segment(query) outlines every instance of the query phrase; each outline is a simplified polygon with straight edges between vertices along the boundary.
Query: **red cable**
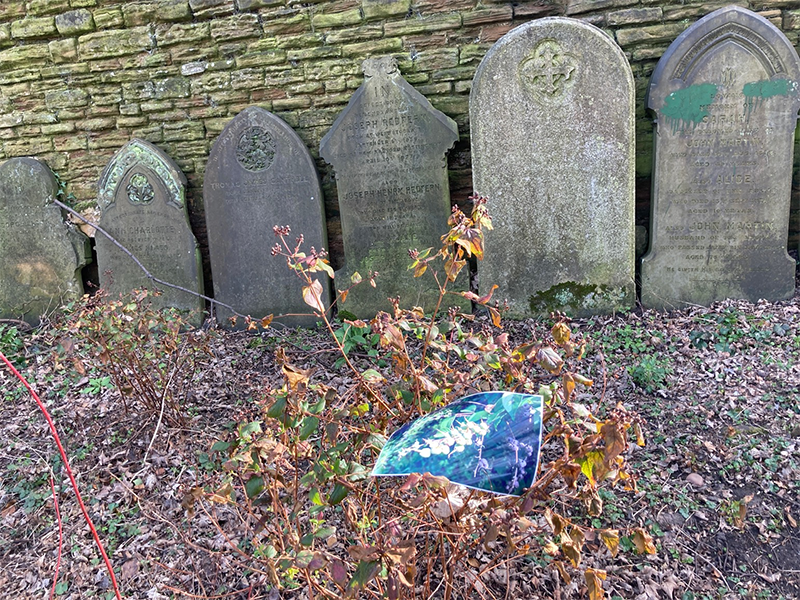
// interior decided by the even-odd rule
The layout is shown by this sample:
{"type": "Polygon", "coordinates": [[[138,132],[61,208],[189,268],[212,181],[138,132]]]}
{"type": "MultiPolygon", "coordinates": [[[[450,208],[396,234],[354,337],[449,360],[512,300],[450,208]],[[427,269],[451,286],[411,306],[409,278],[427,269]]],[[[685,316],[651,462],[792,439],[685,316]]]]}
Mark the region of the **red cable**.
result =
{"type": "Polygon", "coordinates": [[[53,586],[51,592],[51,600],[55,598],[56,588],[61,561],[63,542],[63,527],[59,507],[57,493],[54,486],[54,480],[51,474],[50,480],[50,484],[54,502],[54,506],[59,530],[59,542],[56,565],[53,580],[53,586]]]}
{"type": "Polygon", "coordinates": [[[81,496],[66,455],[55,426],[49,413],[40,398],[26,380],[6,357],[1,351],[0,358],[6,365],[17,379],[19,379],[37,403],[49,426],[52,435],[56,443],[63,463],[69,478],[85,520],[90,528],[96,544],[102,556],[111,579],[113,589],[118,600],[122,600],[113,570],[111,564],[85,506],[81,496]]]}

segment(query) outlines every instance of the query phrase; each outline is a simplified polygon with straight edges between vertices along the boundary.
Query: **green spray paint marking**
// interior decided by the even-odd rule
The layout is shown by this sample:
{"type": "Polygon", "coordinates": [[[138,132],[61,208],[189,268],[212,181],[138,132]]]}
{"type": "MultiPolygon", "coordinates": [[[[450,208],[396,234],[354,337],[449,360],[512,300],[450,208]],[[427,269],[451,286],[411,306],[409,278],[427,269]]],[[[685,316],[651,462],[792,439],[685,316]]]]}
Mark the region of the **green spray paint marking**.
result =
{"type": "Polygon", "coordinates": [[[776,96],[789,96],[797,86],[791,80],[785,79],[778,79],[776,80],[763,80],[745,84],[743,88],[743,93],[745,97],[755,99],[755,98],[764,99],[776,96]]]}
{"type": "Polygon", "coordinates": [[[717,85],[709,83],[691,85],[685,89],[677,90],[666,97],[664,105],[661,110],[661,114],[670,122],[674,133],[679,129],[682,123],[691,123],[696,125],[709,115],[708,106],[713,100],[717,92],[717,85]]]}
{"type": "Polygon", "coordinates": [[[774,80],[762,80],[745,84],[743,88],[743,94],[745,98],[745,103],[747,107],[748,117],[753,111],[761,106],[765,99],[780,96],[788,96],[796,92],[797,84],[791,80],[785,79],[778,79],[774,80]]]}

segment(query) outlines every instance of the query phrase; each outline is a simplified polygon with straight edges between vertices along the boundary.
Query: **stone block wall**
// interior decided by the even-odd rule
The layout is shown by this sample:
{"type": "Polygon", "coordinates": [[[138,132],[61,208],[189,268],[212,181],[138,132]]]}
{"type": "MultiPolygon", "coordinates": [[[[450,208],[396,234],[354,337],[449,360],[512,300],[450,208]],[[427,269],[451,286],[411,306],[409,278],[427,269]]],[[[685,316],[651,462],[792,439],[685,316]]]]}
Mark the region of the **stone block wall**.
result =
{"type": "MultiPolygon", "coordinates": [[[[532,19],[561,14],[590,22],[611,34],[630,59],[637,85],[637,223],[647,225],[652,151],[652,126],[644,107],[644,93],[656,62],[676,36],[703,15],[727,4],[738,4],[759,12],[780,28],[796,45],[800,31],[800,0],[515,0],[4,0],[0,5],[0,160],[17,156],[34,156],[46,161],[62,180],[66,194],[72,194],[85,214],[95,217],[96,182],[113,153],[134,136],[157,144],[178,163],[189,179],[188,196],[193,228],[204,246],[202,179],[210,147],[226,123],[245,107],[256,104],[279,115],[296,130],[316,158],[320,140],[363,80],[359,65],[366,56],[395,55],[405,78],[459,125],[461,138],[449,155],[452,196],[461,203],[471,192],[468,103],[471,81],[479,62],[494,42],[512,28],[532,19]]],[[[329,167],[317,158],[326,198],[331,250],[335,266],[341,262],[341,242],[336,194],[329,167]]],[[[800,232],[800,170],[795,178],[791,243],[796,248],[800,232]]]]}

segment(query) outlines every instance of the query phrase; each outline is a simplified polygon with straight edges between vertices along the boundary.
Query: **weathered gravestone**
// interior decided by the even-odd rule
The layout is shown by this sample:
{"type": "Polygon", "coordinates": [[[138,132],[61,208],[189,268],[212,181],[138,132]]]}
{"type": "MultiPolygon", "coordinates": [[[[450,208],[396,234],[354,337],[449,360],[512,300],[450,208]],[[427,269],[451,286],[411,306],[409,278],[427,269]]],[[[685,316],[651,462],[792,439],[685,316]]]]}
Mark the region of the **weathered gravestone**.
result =
{"type": "MultiPolygon", "coordinates": [[[[200,256],[196,240],[190,228],[185,200],[185,176],[169,157],[149,142],[134,139],[116,153],[103,171],[99,183],[98,204],[101,210],[100,226],[133,254],[152,275],[164,281],[199,293],[203,291],[200,256]]],[[[171,307],[192,312],[192,320],[196,323],[202,322],[203,300],[195,295],[169,287],[157,285],[149,279],[135,262],[101,233],[97,232],[95,236],[101,287],[107,290],[112,297],[140,288],[159,289],[162,295],[151,297],[153,306],[158,308],[171,307]]]]}
{"type": "MultiPolygon", "coordinates": [[[[277,323],[294,326],[313,326],[317,320],[303,300],[303,281],[287,267],[285,259],[271,255],[271,249],[279,241],[272,231],[274,226],[290,226],[289,244],[294,247],[296,238],[302,234],[305,240],[301,250],[308,253],[312,245],[317,251],[327,247],[323,199],[313,159],[300,138],[284,121],[264,109],[249,107],[236,116],[224,129],[212,147],[204,181],[204,198],[215,299],[230,305],[241,314],[260,319],[274,313],[277,323]]],[[[327,306],[329,299],[329,282],[324,273],[316,273],[314,277],[323,285],[323,304],[327,306]]],[[[231,314],[226,308],[217,308],[217,319],[226,325],[231,314]]],[[[245,323],[239,318],[235,326],[242,327],[245,323]]]]}
{"type": "Polygon", "coordinates": [[[37,160],[30,158],[13,158],[0,165],[0,318],[23,319],[32,324],[38,324],[41,316],[59,307],[63,301],[79,298],[83,293],[80,269],[90,261],[91,253],[87,238],[75,228],[65,222],[60,208],[52,204],[58,191],[57,181],[49,168],[37,160]]]}
{"type": "MultiPolygon", "coordinates": [[[[445,154],[458,138],[457,126],[454,121],[436,109],[401,76],[393,57],[366,59],[362,66],[366,78],[320,144],[320,154],[335,169],[342,226],[345,265],[337,274],[337,289],[344,289],[350,285],[350,278],[356,272],[366,279],[370,271],[379,273],[376,289],[364,283],[353,288],[342,308],[360,317],[369,318],[380,310],[390,310],[389,297],[400,297],[401,307],[421,306],[427,311],[435,309],[438,292],[435,280],[427,274],[415,279],[409,268],[409,250],[441,247],[440,237],[448,230],[447,222],[450,212],[449,189],[445,154]]],[[[452,305],[467,306],[463,299],[452,296],[445,299],[444,306],[452,305]]],[[[451,289],[465,289],[465,283],[459,279],[451,289]]]]}
{"type": "Polygon", "coordinates": [[[620,48],[601,30],[579,21],[558,17],[536,20],[512,30],[489,50],[475,74],[470,101],[470,119],[474,186],[477,193],[487,197],[494,228],[486,234],[485,258],[478,266],[481,291],[498,284],[497,297],[507,297],[511,316],[521,317],[561,310],[579,316],[630,308],[635,300],[634,271],[634,86],[630,67],[620,48]]]}
{"type": "Polygon", "coordinates": [[[642,304],[655,308],[679,307],[683,302],[704,305],[726,298],[777,300],[790,297],[794,291],[794,261],[787,255],[787,244],[794,132],[800,103],[798,55],[786,37],[766,19],[734,5],[709,14],[680,35],[664,54],[651,78],[647,106],[655,112],[657,128],[651,216],[651,247],[642,262],[642,304]]]}

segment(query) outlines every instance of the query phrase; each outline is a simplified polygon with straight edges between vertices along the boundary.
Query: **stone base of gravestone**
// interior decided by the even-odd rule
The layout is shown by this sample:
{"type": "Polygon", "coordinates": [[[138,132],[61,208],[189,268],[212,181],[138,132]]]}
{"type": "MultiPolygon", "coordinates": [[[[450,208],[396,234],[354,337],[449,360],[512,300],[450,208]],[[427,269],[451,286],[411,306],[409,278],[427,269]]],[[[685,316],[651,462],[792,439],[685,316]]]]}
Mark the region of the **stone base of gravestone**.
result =
{"type": "Polygon", "coordinates": [[[38,324],[42,316],[58,309],[64,302],[78,298],[83,294],[81,267],[92,261],[88,238],[66,222],[60,208],[51,203],[59,190],[56,178],[47,166],[32,158],[13,158],[0,165],[0,319],[22,319],[32,324],[38,324]]]}
{"type": "MultiPolygon", "coordinates": [[[[365,80],[321,142],[320,154],[335,169],[346,265],[336,274],[335,285],[338,290],[346,289],[357,272],[366,282],[353,288],[339,308],[360,318],[370,318],[380,311],[392,311],[389,298],[399,298],[401,308],[421,307],[426,311],[435,310],[439,297],[439,289],[430,272],[416,279],[410,269],[410,250],[438,249],[441,245],[440,237],[447,232],[450,201],[445,155],[458,138],[458,129],[454,121],[436,109],[402,77],[393,58],[383,57],[363,61],[365,80]],[[366,283],[371,272],[378,272],[375,288],[366,283]]],[[[441,307],[457,306],[463,310],[471,306],[461,295],[448,295],[441,307]]],[[[450,287],[455,291],[468,289],[465,271],[450,287]]]]}
{"type": "MultiPolygon", "coordinates": [[[[240,113],[227,125],[213,145],[204,179],[204,199],[215,299],[230,305],[239,313],[258,319],[273,314],[273,325],[312,327],[320,320],[312,314],[312,308],[303,301],[303,281],[287,265],[283,257],[272,255],[272,247],[280,241],[273,232],[273,226],[288,226],[292,229],[286,240],[294,248],[299,235],[305,239],[300,251],[309,255],[312,247],[319,250],[327,247],[323,198],[313,159],[301,139],[282,119],[259,107],[249,107],[240,113]]],[[[329,307],[329,278],[323,271],[312,275],[323,287],[321,302],[329,307]]],[[[229,326],[232,312],[220,306],[216,316],[222,326],[229,326]]],[[[236,327],[245,327],[244,320],[236,319],[236,327]]]]}
{"type": "Polygon", "coordinates": [[[103,172],[99,184],[98,203],[101,209],[100,226],[135,256],[152,275],[166,282],[185,288],[189,292],[157,284],[147,277],[139,265],[100,232],[95,235],[101,286],[113,297],[141,288],[160,291],[160,295],[151,296],[152,305],[157,308],[174,308],[187,312],[192,323],[199,325],[203,321],[204,300],[195,295],[203,292],[202,275],[199,249],[189,224],[185,198],[186,179],[172,160],[154,145],[142,140],[133,140],[116,153],[103,172]]]}
{"type": "Polygon", "coordinates": [[[710,14],[687,29],[667,50],[653,74],[648,94],[648,107],[655,112],[657,129],[651,212],[651,241],[649,253],[642,259],[642,305],[665,310],[691,304],[704,306],[725,298],[782,300],[793,296],[795,288],[795,263],[787,253],[794,136],[800,102],[800,59],[788,39],[767,19],[733,5],[710,14]]]}
{"type": "Polygon", "coordinates": [[[478,266],[480,289],[484,293],[497,284],[496,298],[508,300],[510,316],[546,315],[557,309],[579,317],[631,308],[635,303],[634,168],[634,87],[630,66],[620,48],[602,31],[583,22],[564,18],[545,18],[528,23],[509,32],[488,51],[475,74],[470,101],[470,118],[474,185],[477,193],[488,198],[488,208],[493,220],[493,230],[486,233],[485,258],[478,266]]]}

